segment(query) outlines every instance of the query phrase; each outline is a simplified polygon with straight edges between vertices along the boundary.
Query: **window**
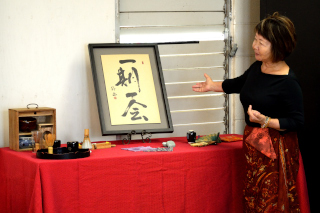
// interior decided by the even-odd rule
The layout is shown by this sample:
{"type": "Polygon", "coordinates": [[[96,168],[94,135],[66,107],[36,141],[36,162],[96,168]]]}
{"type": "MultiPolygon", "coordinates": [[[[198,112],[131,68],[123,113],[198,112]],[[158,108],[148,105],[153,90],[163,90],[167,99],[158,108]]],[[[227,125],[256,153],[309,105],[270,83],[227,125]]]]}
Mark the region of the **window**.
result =
{"type": "Polygon", "coordinates": [[[197,82],[205,81],[204,74],[205,72],[215,81],[221,81],[228,77],[229,69],[229,46],[230,41],[229,30],[229,22],[230,0],[178,0],[174,1],[170,0],[151,0],[147,1],[141,0],[118,0],[116,11],[116,37],[118,42],[123,43],[158,43],[163,73],[167,92],[174,130],[169,136],[184,136],[188,130],[193,129],[200,135],[210,134],[218,132],[223,133],[228,133],[228,96],[223,93],[197,93],[193,92],[191,86],[197,82]]]}

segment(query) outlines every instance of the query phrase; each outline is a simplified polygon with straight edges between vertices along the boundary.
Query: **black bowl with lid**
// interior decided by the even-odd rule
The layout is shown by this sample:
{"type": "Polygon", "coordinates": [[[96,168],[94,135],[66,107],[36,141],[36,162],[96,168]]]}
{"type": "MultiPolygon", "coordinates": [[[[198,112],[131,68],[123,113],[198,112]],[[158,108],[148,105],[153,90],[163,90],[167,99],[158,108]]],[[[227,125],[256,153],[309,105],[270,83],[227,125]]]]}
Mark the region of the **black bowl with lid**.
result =
{"type": "Polygon", "coordinates": [[[30,132],[36,129],[37,127],[37,122],[36,118],[32,117],[19,117],[19,131],[22,132],[30,132]]]}

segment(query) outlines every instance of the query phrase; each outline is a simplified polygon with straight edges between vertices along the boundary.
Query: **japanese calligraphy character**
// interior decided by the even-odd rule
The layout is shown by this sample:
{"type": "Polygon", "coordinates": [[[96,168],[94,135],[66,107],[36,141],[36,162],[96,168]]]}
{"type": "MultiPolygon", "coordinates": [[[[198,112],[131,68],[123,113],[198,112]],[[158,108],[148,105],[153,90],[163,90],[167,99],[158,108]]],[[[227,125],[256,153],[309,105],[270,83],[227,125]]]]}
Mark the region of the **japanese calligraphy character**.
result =
{"type": "MultiPolygon", "coordinates": [[[[139,108],[134,108],[132,109],[136,111],[132,112],[129,113],[132,115],[133,115],[131,119],[132,120],[137,120],[141,119],[141,116],[137,117],[139,114],[139,110],[138,112],[139,108]]],[[[147,120],[148,122],[148,118],[146,116],[142,116],[146,122],[147,120]]]]}
{"type": "MultiPolygon", "coordinates": [[[[124,72],[126,71],[121,67],[118,70],[119,81],[116,84],[116,86],[120,86],[118,85],[124,86],[128,86],[126,82],[127,80],[129,84],[131,84],[131,80],[135,78],[138,85],[139,91],[140,93],[141,89],[140,86],[138,70],[134,67],[131,67],[132,71],[128,73],[128,77],[127,79],[124,72]],[[134,73],[134,77],[133,75],[134,73]]],[[[121,64],[129,63],[133,63],[137,62],[133,59],[129,59],[125,60],[119,60],[120,65],[121,64]]]]}
{"type": "MultiPolygon", "coordinates": [[[[127,117],[126,116],[131,107],[135,104],[141,105],[142,107],[147,108],[147,105],[137,102],[137,101],[133,98],[138,94],[134,92],[132,93],[127,93],[126,96],[127,98],[130,97],[132,98],[129,103],[125,111],[122,115],[123,117],[127,117]]],[[[134,116],[130,119],[132,120],[136,120],[141,119],[141,116],[137,117],[139,114],[139,108],[134,107],[133,110],[135,110],[135,112],[131,112],[129,113],[133,115],[134,116]]],[[[144,120],[148,121],[148,118],[145,116],[143,116],[144,120]]]]}

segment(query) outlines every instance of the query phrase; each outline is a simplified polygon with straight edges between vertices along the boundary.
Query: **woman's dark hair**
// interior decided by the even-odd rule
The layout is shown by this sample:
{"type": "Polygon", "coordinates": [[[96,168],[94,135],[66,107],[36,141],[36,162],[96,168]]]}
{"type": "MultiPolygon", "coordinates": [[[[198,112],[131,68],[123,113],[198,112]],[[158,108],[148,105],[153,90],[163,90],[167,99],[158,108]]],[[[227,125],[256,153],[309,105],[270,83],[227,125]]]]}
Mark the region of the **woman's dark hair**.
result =
{"type": "Polygon", "coordinates": [[[296,36],[295,29],[294,25],[290,19],[285,16],[280,15],[276,11],[273,15],[269,16],[261,21],[255,28],[255,32],[262,36],[270,42],[272,47],[271,46],[272,56],[272,61],[275,62],[282,61],[292,53],[296,45],[296,36]]]}

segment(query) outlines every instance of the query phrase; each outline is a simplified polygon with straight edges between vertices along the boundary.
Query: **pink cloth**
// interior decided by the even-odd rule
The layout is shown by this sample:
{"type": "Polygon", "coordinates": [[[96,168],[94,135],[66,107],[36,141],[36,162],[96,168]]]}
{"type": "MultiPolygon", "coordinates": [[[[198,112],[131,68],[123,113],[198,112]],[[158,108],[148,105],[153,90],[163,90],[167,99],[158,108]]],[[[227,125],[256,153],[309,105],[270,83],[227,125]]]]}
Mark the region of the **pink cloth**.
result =
{"type": "Polygon", "coordinates": [[[252,131],[248,137],[246,138],[245,142],[249,144],[259,151],[263,154],[272,159],[276,159],[277,157],[274,149],[273,146],[270,135],[269,134],[269,130],[268,128],[264,128],[254,127],[252,131]]]}

